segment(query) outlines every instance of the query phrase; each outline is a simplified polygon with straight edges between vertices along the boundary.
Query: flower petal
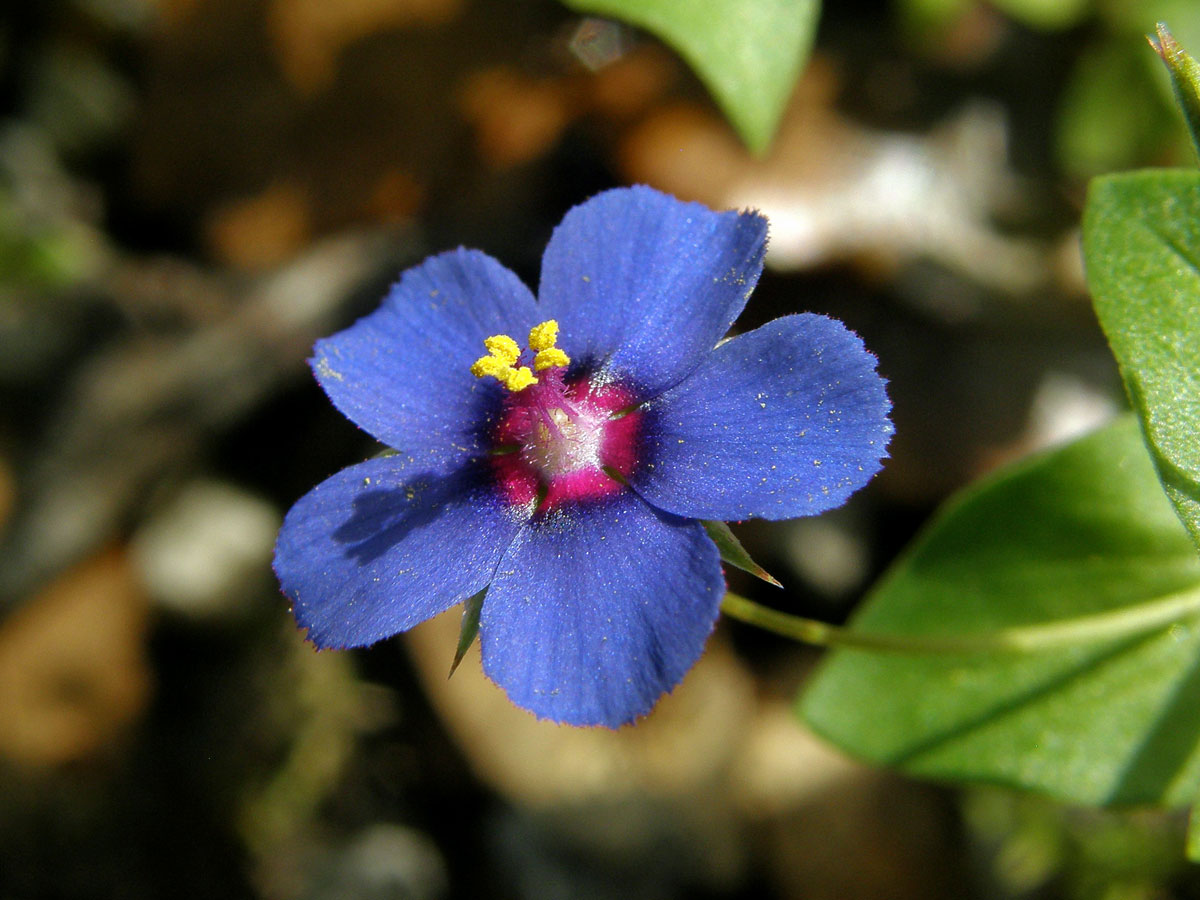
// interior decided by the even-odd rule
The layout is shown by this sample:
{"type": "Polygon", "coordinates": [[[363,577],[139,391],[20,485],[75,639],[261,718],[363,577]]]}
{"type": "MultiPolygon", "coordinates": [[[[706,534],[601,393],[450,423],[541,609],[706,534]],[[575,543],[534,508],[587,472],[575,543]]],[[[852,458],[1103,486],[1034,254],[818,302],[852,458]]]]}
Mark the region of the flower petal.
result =
{"type": "Polygon", "coordinates": [[[548,515],[535,517],[508,552],[484,601],[481,628],[484,672],[505,689],[510,699],[540,717],[575,725],[621,726],[650,711],[661,695],[674,687],[700,655],[713,626],[725,588],[718,553],[701,525],[652,509],[629,490],[602,501],[561,507],[548,515]]]}
{"type": "Polygon", "coordinates": [[[478,379],[469,373],[472,362],[485,353],[483,341],[488,336],[501,333],[523,335],[538,320],[534,297],[515,275],[484,253],[462,248],[433,257],[404,273],[378,310],[339,333],[317,342],[311,367],[338,410],[379,440],[441,471],[452,467],[457,461],[487,449],[483,436],[499,408],[502,389],[493,379],[478,379]]]}
{"type": "Polygon", "coordinates": [[[704,519],[735,520],[750,517],[778,519],[815,514],[839,505],[879,470],[892,429],[884,381],[876,372],[876,359],[865,350],[861,340],[836,320],[812,314],[786,316],[719,346],[687,380],[649,405],[645,413],[639,467],[628,480],[647,501],[674,514],[704,519]]]}
{"type": "Polygon", "coordinates": [[[275,570],[300,626],[308,628],[308,636],[319,648],[363,646],[405,630],[467,598],[485,586],[529,511],[502,503],[483,465],[471,464],[450,475],[430,475],[397,455],[372,459],[339,472],[302,497],[287,514],[275,547],[275,570]]]}
{"type": "Polygon", "coordinates": [[[679,382],[723,336],[744,305],[761,272],[768,222],[756,213],[714,212],[699,204],[685,202],[642,186],[605,192],[570,210],[553,234],[544,255],[538,299],[547,318],[556,318],[561,327],[558,344],[576,361],[596,371],[606,371],[637,391],[639,399],[647,399],[679,382]]]}

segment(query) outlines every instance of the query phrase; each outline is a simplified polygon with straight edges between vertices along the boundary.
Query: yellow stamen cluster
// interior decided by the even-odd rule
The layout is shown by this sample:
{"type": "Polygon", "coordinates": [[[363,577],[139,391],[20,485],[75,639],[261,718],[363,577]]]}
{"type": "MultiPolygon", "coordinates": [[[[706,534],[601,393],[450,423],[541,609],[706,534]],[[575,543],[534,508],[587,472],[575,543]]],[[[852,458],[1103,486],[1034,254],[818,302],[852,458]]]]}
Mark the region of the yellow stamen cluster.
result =
{"type": "Polygon", "coordinates": [[[555,346],[559,327],[557,321],[552,319],[544,322],[531,329],[529,336],[529,347],[536,352],[534,363],[534,369],[539,372],[551,367],[565,367],[570,364],[570,359],[565,352],[555,346]]]}
{"type": "Polygon", "coordinates": [[[560,349],[555,347],[550,347],[537,352],[534,362],[534,367],[536,371],[540,372],[548,368],[557,367],[565,367],[570,364],[570,360],[566,353],[560,349]]]}
{"type": "MultiPolygon", "coordinates": [[[[471,372],[477,377],[491,376],[497,379],[510,391],[518,392],[539,381],[528,366],[516,366],[521,352],[519,345],[508,335],[494,335],[485,339],[484,343],[489,355],[479,358],[471,367],[471,372]]],[[[559,326],[555,320],[547,320],[532,328],[529,334],[529,348],[535,351],[534,368],[539,372],[551,367],[565,367],[571,362],[567,354],[555,346],[559,326]]]]}
{"type": "Polygon", "coordinates": [[[539,352],[554,347],[559,329],[557,321],[552,319],[535,326],[529,332],[529,347],[536,352],[539,352]]]}
{"type": "Polygon", "coordinates": [[[485,339],[484,343],[486,348],[491,356],[501,361],[506,365],[511,366],[517,362],[521,352],[519,345],[510,337],[506,335],[495,335],[485,339]]]}
{"type": "Polygon", "coordinates": [[[470,371],[477,377],[491,376],[495,378],[511,391],[518,392],[538,381],[528,366],[515,367],[500,356],[490,355],[478,359],[471,367],[470,371]]]}

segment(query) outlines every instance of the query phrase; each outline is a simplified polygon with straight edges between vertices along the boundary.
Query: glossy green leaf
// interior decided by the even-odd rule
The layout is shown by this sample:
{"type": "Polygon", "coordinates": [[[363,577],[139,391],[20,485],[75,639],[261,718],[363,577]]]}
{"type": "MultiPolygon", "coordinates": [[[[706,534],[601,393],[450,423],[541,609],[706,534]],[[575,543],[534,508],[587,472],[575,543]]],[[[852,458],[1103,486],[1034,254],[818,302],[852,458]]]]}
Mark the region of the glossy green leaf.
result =
{"type": "Polygon", "coordinates": [[[758,154],[768,147],[801,69],[811,50],[819,12],[819,0],[563,0],[570,7],[580,12],[616,19],[643,28],[673,47],[697,73],[748,147],[758,154]]]}
{"type": "MultiPolygon", "coordinates": [[[[1200,621],[1188,617],[1166,627],[1160,617],[1156,629],[1132,628],[1100,638],[1080,628],[1077,642],[1029,652],[910,654],[845,649],[832,652],[802,699],[801,713],[819,733],[856,756],[922,776],[988,782],[1039,790],[1070,801],[1094,804],[1134,802],[1189,803],[1200,788],[1200,621]]],[[[1200,613],[1200,560],[1160,489],[1135,420],[1130,416],[1064,448],[1015,466],[971,489],[950,505],[885,577],[851,625],[861,632],[952,639],[1045,625],[1121,611],[1125,618],[1149,620],[1143,604],[1179,604],[1200,613]]]]}
{"type": "Polygon", "coordinates": [[[783,587],[778,581],[753,560],[725,521],[703,521],[707,532],[716,545],[723,561],[777,587],[783,587]]]}
{"type": "Polygon", "coordinates": [[[1164,488],[1194,540],[1200,547],[1200,286],[1200,171],[1143,171],[1095,179],[1090,187],[1083,223],[1087,275],[1097,314],[1120,367],[1131,401],[1142,420],[1151,452],[1164,488]]]}

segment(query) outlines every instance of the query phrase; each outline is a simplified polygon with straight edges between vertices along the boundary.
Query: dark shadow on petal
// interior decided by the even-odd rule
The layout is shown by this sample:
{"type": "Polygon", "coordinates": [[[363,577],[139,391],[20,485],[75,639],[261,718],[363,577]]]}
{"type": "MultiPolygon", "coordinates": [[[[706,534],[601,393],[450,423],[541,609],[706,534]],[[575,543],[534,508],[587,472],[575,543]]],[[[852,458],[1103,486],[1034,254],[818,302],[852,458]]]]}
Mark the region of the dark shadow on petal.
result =
{"type": "Polygon", "coordinates": [[[346,556],[363,565],[373,562],[411,534],[434,521],[444,506],[473,502],[479,499],[479,476],[473,476],[469,466],[451,475],[420,473],[400,487],[364,489],[353,501],[351,516],[333,532],[332,537],[338,543],[346,545],[346,556]]]}

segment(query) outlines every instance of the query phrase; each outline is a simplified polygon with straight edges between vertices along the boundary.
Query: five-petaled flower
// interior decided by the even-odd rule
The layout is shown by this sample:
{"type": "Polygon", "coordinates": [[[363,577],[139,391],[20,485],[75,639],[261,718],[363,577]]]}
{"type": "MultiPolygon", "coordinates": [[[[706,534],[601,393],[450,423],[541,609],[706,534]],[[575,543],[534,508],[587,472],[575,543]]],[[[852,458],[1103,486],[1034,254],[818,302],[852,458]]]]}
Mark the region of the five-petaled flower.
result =
{"type": "Polygon", "coordinates": [[[287,515],[276,546],[275,569],[299,623],[318,647],[360,647],[406,630],[486,589],[480,617],[483,669],[516,703],[542,717],[577,725],[621,726],[648,712],[697,660],[714,625],[725,588],[720,557],[701,520],[804,517],[839,505],[878,471],[891,432],[884,383],[860,340],[835,320],[812,314],[791,315],[722,342],[761,273],[767,222],[756,213],[717,212],[640,187],[607,191],[570,210],[545,250],[538,299],[509,271],[481,252],[461,249],[437,255],[405,273],[377,311],[316,345],[312,368],[336,407],[395,452],[345,469],[301,498],[287,515]]]}

